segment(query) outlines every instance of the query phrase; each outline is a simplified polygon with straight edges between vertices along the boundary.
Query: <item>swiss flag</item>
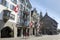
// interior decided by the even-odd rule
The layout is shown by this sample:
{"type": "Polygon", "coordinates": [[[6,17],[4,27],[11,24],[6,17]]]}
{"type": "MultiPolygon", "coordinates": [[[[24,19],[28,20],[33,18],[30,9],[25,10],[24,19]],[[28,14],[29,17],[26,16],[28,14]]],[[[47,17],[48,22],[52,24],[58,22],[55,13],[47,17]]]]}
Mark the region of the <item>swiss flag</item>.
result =
{"type": "Polygon", "coordinates": [[[14,11],[17,13],[19,9],[18,4],[15,8],[14,6],[14,11]]]}
{"type": "Polygon", "coordinates": [[[32,27],[33,23],[32,21],[30,24],[30,27],[32,27]]]}

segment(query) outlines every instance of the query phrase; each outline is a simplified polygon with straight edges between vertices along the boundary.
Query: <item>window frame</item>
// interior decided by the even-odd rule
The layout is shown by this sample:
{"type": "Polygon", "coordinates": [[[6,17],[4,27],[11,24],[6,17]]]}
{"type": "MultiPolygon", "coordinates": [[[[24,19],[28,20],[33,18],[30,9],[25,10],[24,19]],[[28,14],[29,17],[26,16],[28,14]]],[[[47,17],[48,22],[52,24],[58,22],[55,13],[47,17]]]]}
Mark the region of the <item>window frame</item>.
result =
{"type": "Polygon", "coordinates": [[[8,19],[15,20],[15,15],[14,14],[10,14],[10,18],[8,19]]]}
{"type": "Polygon", "coordinates": [[[14,8],[15,6],[11,4],[10,5],[10,9],[13,10],[14,10],[14,8]]]}
{"type": "Polygon", "coordinates": [[[17,0],[10,0],[15,4],[17,4],[17,0]]]}

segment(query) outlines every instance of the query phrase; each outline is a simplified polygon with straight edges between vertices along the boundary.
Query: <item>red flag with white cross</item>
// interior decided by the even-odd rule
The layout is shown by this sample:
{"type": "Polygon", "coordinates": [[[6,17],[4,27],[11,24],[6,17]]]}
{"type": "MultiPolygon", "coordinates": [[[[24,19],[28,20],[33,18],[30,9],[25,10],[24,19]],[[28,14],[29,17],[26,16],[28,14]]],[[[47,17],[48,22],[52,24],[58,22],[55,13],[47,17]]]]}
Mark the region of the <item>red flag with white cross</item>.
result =
{"type": "Polygon", "coordinates": [[[30,27],[32,27],[33,23],[34,22],[30,22],[30,27]]]}
{"type": "Polygon", "coordinates": [[[18,5],[14,7],[14,11],[17,13],[19,9],[18,5]]]}

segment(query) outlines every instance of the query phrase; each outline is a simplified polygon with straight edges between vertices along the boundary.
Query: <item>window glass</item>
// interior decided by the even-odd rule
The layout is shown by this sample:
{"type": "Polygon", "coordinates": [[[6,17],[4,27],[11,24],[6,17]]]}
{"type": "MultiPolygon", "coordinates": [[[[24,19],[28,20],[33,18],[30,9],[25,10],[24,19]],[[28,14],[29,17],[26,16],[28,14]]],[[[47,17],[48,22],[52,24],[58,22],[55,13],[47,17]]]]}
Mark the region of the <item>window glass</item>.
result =
{"type": "Polygon", "coordinates": [[[17,4],[17,0],[11,0],[13,3],[17,4]]]}
{"type": "Polygon", "coordinates": [[[23,11],[20,11],[21,17],[23,15],[23,11]]]}
{"type": "Polygon", "coordinates": [[[9,3],[6,1],[5,0],[4,6],[8,7],[9,3]]]}
{"type": "Polygon", "coordinates": [[[18,13],[18,16],[20,16],[20,10],[18,13]]]}
{"type": "Polygon", "coordinates": [[[10,14],[9,10],[3,10],[4,15],[6,15],[6,16],[10,14]]]}
{"type": "Polygon", "coordinates": [[[6,1],[7,0],[0,0],[0,4],[4,5],[5,7],[6,1]]]}
{"type": "Polygon", "coordinates": [[[9,3],[5,0],[0,0],[0,4],[4,5],[4,6],[8,7],[9,3]]]}
{"type": "Polygon", "coordinates": [[[17,23],[20,23],[20,19],[19,17],[17,23]]]}
{"type": "Polygon", "coordinates": [[[10,9],[13,10],[14,10],[14,5],[10,4],[10,9]]]}
{"type": "Polygon", "coordinates": [[[20,11],[20,23],[22,26],[23,20],[23,11],[20,11]]]}
{"type": "Polygon", "coordinates": [[[20,24],[24,23],[23,22],[23,19],[20,19],[20,24]]]}
{"type": "Polygon", "coordinates": [[[25,0],[20,0],[21,3],[25,2],[23,1],[25,0]]]}
{"type": "Polygon", "coordinates": [[[21,11],[23,9],[23,5],[21,3],[20,7],[21,11]]]}
{"type": "Polygon", "coordinates": [[[2,0],[0,0],[0,5],[2,2],[2,0]]]}
{"type": "Polygon", "coordinates": [[[5,7],[7,3],[7,2],[5,0],[4,5],[5,7]]]}
{"type": "Polygon", "coordinates": [[[0,2],[2,5],[5,1],[6,0],[0,0],[0,2]]]}
{"type": "Polygon", "coordinates": [[[28,11],[28,9],[25,10],[28,11]]]}

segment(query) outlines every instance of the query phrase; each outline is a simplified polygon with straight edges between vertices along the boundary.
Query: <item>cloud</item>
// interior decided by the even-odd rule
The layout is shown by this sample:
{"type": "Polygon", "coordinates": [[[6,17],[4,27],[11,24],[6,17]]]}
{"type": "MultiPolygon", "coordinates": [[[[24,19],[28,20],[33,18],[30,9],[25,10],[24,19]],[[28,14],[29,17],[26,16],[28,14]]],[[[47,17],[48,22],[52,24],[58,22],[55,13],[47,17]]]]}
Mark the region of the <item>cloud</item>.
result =
{"type": "Polygon", "coordinates": [[[58,28],[60,28],[60,18],[59,20],[60,16],[60,0],[30,0],[33,7],[33,8],[37,8],[37,11],[40,12],[40,10],[44,12],[42,13],[45,14],[46,10],[47,9],[49,16],[56,20],[59,24],[58,23],[58,28]]]}

